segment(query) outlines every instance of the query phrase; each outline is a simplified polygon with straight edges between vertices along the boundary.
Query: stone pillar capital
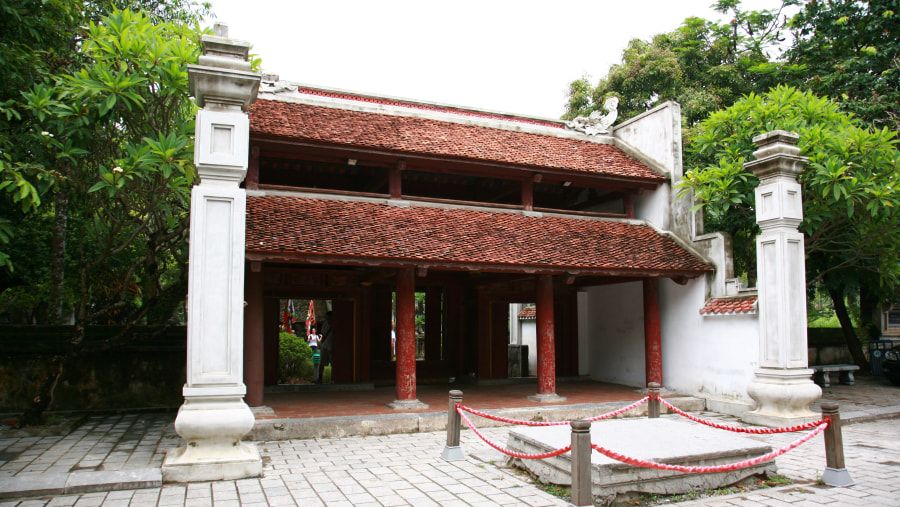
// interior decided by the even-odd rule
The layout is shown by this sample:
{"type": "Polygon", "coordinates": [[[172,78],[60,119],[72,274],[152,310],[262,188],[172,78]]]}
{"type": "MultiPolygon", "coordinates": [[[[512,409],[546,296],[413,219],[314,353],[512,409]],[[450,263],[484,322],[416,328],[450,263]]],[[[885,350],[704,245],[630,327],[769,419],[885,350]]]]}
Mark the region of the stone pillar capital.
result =
{"type": "Polygon", "coordinates": [[[782,130],[776,130],[756,136],[753,140],[759,148],[753,153],[755,160],[746,163],[745,167],[749,170],[764,183],[773,178],[781,177],[793,180],[803,171],[808,158],[799,155],[800,149],[797,145],[799,134],[782,130]]]}
{"type": "Polygon", "coordinates": [[[255,101],[259,89],[260,75],[252,72],[249,60],[249,43],[228,38],[227,24],[215,23],[215,35],[203,35],[201,39],[202,54],[197,65],[188,65],[190,93],[195,97],[198,106],[205,108],[210,106],[222,109],[239,109],[246,112],[250,104],[255,101]]]}

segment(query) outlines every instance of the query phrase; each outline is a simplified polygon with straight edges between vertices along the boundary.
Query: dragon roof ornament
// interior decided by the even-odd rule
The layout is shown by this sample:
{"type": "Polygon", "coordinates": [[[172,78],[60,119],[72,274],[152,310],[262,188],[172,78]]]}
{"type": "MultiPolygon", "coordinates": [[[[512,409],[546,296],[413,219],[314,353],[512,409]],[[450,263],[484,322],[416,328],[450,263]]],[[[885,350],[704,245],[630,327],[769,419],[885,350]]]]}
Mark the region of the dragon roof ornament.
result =
{"type": "Polygon", "coordinates": [[[607,113],[602,115],[600,111],[594,111],[588,116],[580,116],[565,123],[568,129],[579,131],[588,135],[607,134],[612,124],[616,119],[618,114],[617,109],[618,101],[618,97],[610,97],[604,104],[603,108],[607,113]]]}

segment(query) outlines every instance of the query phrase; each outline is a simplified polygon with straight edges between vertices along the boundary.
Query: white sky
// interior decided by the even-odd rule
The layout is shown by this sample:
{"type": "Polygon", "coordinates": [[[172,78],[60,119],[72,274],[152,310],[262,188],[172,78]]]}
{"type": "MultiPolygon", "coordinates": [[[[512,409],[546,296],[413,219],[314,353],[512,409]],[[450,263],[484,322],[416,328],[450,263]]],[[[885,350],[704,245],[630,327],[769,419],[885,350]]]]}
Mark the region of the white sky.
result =
{"type": "MultiPolygon", "coordinates": [[[[708,19],[722,19],[709,7],[715,0],[452,0],[211,0],[216,19],[228,24],[230,37],[251,42],[252,52],[261,56],[264,72],[278,74],[282,79],[319,86],[541,117],[558,118],[564,111],[568,83],[586,74],[594,84],[614,64],[620,62],[625,45],[633,38],[649,39],[655,34],[675,30],[687,16],[696,16],[708,19]]],[[[744,0],[744,10],[778,8],[780,0],[744,0]]]]}

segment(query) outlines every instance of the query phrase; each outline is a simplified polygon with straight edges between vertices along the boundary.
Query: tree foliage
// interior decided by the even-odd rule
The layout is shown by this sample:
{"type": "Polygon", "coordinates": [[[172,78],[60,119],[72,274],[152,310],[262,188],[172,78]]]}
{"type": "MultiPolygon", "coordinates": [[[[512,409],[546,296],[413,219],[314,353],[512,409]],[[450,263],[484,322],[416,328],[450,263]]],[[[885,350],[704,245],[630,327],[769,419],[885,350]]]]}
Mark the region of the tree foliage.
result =
{"type": "MultiPolygon", "coordinates": [[[[623,53],[622,63],[614,65],[596,86],[592,86],[586,76],[569,84],[566,119],[588,115],[591,111],[599,110],[606,99],[612,96],[619,97],[619,117],[625,119],[637,115],[658,104],[670,100],[679,102],[687,126],[694,125],[714,111],[730,106],[743,95],[775,84],[770,75],[753,71],[758,65],[767,63],[781,41],[781,30],[786,23],[780,9],[744,12],[738,1],[721,0],[714,6],[719,12],[732,14],[732,20],[727,23],[718,23],[698,18],[688,18],[674,31],[657,35],[650,41],[632,39],[623,53]]],[[[782,6],[791,5],[796,1],[784,1],[782,6]]]]}
{"type": "Polygon", "coordinates": [[[887,127],[900,131],[900,118],[898,108],[900,101],[900,0],[872,0],[864,2],[853,0],[830,0],[826,1],[811,1],[790,21],[790,29],[796,39],[786,55],[790,67],[781,69],[782,80],[820,95],[831,97],[839,102],[843,110],[854,113],[861,121],[876,128],[887,127]]]}
{"type": "Polygon", "coordinates": [[[900,194],[896,190],[900,181],[900,155],[896,133],[888,129],[874,130],[867,128],[853,115],[842,112],[839,103],[785,86],[779,86],[764,95],[750,94],[727,109],[715,113],[698,125],[695,136],[686,153],[687,166],[692,168],[685,175],[681,188],[692,190],[696,199],[703,205],[712,229],[727,231],[734,236],[736,268],[753,274],[755,264],[755,188],[760,182],[742,166],[752,158],[754,136],[777,129],[798,132],[801,155],[809,158],[806,170],[798,177],[803,189],[804,219],[799,228],[805,237],[807,280],[810,285],[821,284],[831,296],[852,353],[858,363],[865,368],[865,359],[844,304],[846,292],[853,289],[876,298],[892,293],[900,274],[900,194]]]}
{"type": "Polygon", "coordinates": [[[6,306],[43,304],[58,317],[63,300],[75,323],[69,355],[53,358],[54,366],[22,423],[32,424],[52,400],[53,389],[69,357],[81,352],[84,326],[115,323],[124,325],[122,334],[98,346],[105,347],[129,336],[132,327],[138,323],[163,324],[181,306],[186,290],[187,235],[190,189],[197,175],[193,163],[193,119],[197,109],[188,96],[187,64],[198,61],[200,30],[186,22],[197,18],[189,2],[137,2],[149,11],[114,10],[92,22],[98,6],[106,8],[121,3],[116,1],[102,4],[85,3],[77,18],[85,22],[68,57],[70,64],[44,70],[25,90],[4,102],[2,189],[6,190],[0,209],[11,233],[0,239],[0,248],[6,255],[0,304],[6,306]],[[35,269],[27,256],[34,254],[49,268],[35,269]]]}
{"type": "MultiPolygon", "coordinates": [[[[742,166],[752,158],[754,136],[776,129],[798,132],[801,155],[810,157],[806,170],[800,177],[804,195],[804,220],[800,227],[806,238],[810,284],[841,271],[868,271],[879,276],[885,285],[892,285],[900,273],[896,248],[900,243],[900,197],[896,190],[900,177],[900,159],[895,132],[885,129],[875,131],[864,128],[856,118],[840,111],[839,105],[827,99],[789,87],[780,86],[763,95],[751,94],[726,109],[715,113],[699,124],[693,141],[686,151],[686,165],[692,168],[685,175],[683,187],[693,189],[695,197],[705,208],[712,227],[734,234],[755,228],[754,190],[759,181],[742,166]]],[[[745,263],[752,264],[755,259],[745,259],[745,263]]]]}

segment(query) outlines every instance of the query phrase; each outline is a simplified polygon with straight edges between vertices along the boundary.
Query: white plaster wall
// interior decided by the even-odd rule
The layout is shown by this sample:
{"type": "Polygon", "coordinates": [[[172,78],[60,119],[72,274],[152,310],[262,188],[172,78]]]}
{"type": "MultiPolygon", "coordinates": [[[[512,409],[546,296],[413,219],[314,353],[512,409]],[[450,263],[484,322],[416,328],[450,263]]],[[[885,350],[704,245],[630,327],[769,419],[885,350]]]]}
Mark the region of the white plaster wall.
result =
{"type": "Polygon", "coordinates": [[[705,281],[701,278],[690,281],[683,287],[669,280],[660,280],[660,297],[663,367],[664,386],[682,393],[729,400],[752,402],[746,392],[747,385],[753,380],[758,361],[759,328],[757,315],[727,315],[703,316],[699,312],[705,301],[705,281]]]}
{"type": "Polygon", "coordinates": [[[651,109],[616,126],[614,130],[614,137],[621,139],[647,156],[661,164],[679,180],[681,176],[681,126],[680,105],[674,102],[669,101],[651,109]]]}
{"type": "Polygon", "coordinates": [[[586,309],[587,332],[585,338],[590,359],[589,374],[592,380],[642,387],[645,382],[642,287],[641,281],[587,288],[585,305],[586,309]]]}
{"type": "MultiPolygon", "coordinates": [[[[753,370],[758,366],[758,320],[756,315],[703,316],[699,312],[705,302],[705,281],[701,279],[690,280],[684,287],[666,279],[660,281],[660,301],[664,387],[684,394],[752,403],[746,392],[746,387],[754,378],[753,370]]],[[[591,379],[644,388],[645,374],[642,282],[631,282],[590,288],[586,292],[586,334],[591,379]]]]}
{"type": "Polygon", "coordinates": [[[528,376],[537,376],[537,359],[536,330],[536,319],[529,319],[527,320],[519,320],[520,330],[521,344],[528,346],[528,376]]]}

